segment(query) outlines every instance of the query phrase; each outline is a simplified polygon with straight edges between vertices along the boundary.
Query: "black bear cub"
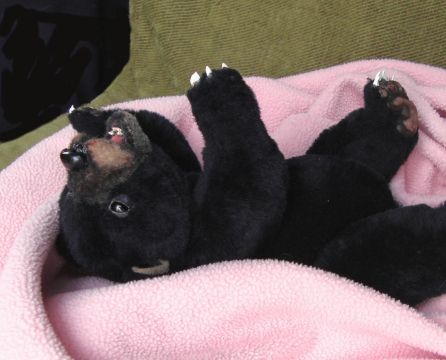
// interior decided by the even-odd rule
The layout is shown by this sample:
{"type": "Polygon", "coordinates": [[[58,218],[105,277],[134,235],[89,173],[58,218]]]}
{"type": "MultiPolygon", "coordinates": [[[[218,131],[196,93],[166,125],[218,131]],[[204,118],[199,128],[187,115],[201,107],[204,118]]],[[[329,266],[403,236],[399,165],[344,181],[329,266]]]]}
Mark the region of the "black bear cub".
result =
{"type": "Polygon", "coordinates": [[[418,121],[416,109],[399,83],[385,78],[380,74],[364,88],[364,107],[353,112],[335,126],[322,132],[305,155],[286,160],[266,131],[255,96],[236,70],[224,67],[191,77],[192,86],[187,95],[194,115],[205,142],[202,169],[186,140],[173,124],[158,114],[146,111],[78,109],[70,114],[70,121],[79,134],[61,154],[62,161],[68,170],[68,181],[60,199],[61,233],[56,243],[60,253],[87,273],[122,282],[165,274],[217,261],[250,258],[281,258],[312,265],[333,238],[351,223],[373,214],[397,207],[388,188],[388,183],[416,144],[418,136],[418,121]]]}

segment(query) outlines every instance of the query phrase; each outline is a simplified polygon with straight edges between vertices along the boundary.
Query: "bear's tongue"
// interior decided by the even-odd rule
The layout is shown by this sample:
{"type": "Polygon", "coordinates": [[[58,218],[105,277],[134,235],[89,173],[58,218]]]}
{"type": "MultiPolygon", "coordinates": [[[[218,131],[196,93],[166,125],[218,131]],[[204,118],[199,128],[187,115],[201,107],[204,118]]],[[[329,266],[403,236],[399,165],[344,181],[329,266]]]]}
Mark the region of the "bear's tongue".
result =
{"type": "Polygon", "coordinates": [[[116,143],[120,145],[121,144],[122,144],[124,140],[124,136],[122,135],[114,135],[111,137],[111,141],[116,143]]]}
{"type": "Polygon", "coordinates": [[[107,133],[112,136],[111,137],[110,139],[111,141],[120,145],[121,144],[124,142],[124,136],[123,131],[120,127],[114,126],[112,126],[112,129],[107,133]]]}

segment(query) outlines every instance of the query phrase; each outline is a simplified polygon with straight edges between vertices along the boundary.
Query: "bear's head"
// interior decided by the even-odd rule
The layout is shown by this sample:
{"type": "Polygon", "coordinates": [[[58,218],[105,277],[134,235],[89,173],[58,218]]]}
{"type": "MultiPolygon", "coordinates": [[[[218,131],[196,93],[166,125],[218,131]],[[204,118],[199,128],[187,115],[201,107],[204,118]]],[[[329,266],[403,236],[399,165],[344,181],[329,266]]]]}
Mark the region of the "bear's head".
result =
{"type": "Polygon", "coordinates": [[[183,253],[189,239],[190,187],[187,174],[171,157],[143,131],[134,113],[122,110],[108,111],[79,109],[69,116],[73,126],[80,132],[60,154],[61,160],[68,172],[68,181],[59,201],[60,211],[61,234],[57,243],[60,252],[86,272],[116,281],[124,281],[163,274],[169,272],[170,262],[183,253]]]}

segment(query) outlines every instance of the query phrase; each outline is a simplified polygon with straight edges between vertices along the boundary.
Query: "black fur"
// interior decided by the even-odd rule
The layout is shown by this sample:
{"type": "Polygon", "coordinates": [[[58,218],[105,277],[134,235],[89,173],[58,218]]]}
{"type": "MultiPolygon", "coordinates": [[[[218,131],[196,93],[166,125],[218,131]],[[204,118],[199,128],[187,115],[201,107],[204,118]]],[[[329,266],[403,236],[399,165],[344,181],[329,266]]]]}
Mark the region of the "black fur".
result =
{"type": "Polygon", "coordinates": [[[316,266],[334,272],[372,287],[380,291],[388,294],[410,305],[415,305],[426,299],[440,295],[446,292],[446,209],[444,205],[436,210],[425,205],[418,205],[409,207],[390,210],[361,220],[352,225],[326,247],[316,262],[316,266]]]}
{"type": "MultiPolygon", "coordinates": [[[[236,259],[266,257],[284,258],[311,264],[329,241],[350,223],[375,213],[396,207],[388,187],[388,182],[416,144],[417,135],[408,136],[397,130],[402,120],[400,110],[391,109],[387,100],[382,98],[369,81],[365,88],[365,108],[355,111],[331,129],[324,131],[309,150],[307,155],[286,160],[265,129],[254,94],[234,69],[213,70],[211,77],[203,74],[200,81],[187,92],[192,110],[205,141],[203,170],[199,169],[198,163],[185,139],[173,125],[157,114],[145,112],[131,112],[151,141],[152,150],[128,165],[134,171],[110,191],[106,199],[92,203],[74,194],[68,185],[60,199],[61,235],[57,241],[60,252],[90,273],[118,281],[125,281],[145,277],[132,271],[131,267],[156,264],[159,259],[169,259],[172,272],[211,262],[236,259]],[[111,202],[124,196],[130,209],[125,218],[119,218],[110,211],[111,202]]],[[[100,111],[88,109],[74,111],[70,118],[77,131],[87,133],[87,138],[105,137],[113,110],[100,111]]],[[[96,166],[92,158],[87,158],[87,172],[96,166]]]]}
{"type": "MultiPolygon", "coordinates": [[[[418,137],[417,132],[409,137],[397,130],[401,119],[401,112],[390,109],[388,100],[380,97],[378,91],[370,80],[364,89],[365,107],[352,112],[336,125],[323,131],[308,150],[307,155],[287,160],[290,177],[287,209],[279,234],[269,242],[263,253],[265,257],[283,258],[307,264],[312,264],[323,247],[337,234],[349,224],[359,219],[397,206],[388,188],[388,183],[413,149],[418,137]]],[[[400,95],[407,97],[403,89],[400,95]]]]}

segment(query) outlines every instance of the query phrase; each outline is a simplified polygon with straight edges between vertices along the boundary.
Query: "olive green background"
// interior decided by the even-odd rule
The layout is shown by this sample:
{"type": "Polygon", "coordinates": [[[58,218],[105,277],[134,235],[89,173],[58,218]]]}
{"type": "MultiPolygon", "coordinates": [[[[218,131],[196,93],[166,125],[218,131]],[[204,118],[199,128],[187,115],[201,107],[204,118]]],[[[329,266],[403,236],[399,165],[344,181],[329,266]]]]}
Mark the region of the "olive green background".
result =
{"type": "MultiPolygon", "coordinates": [[[[446,1],[384,1],[330,1],[290,0],[286,1],[238,0],[163,0],[156,1],[130,0],[130,16],[132,29],[129,62],[108,89],[91,103],[94,107],[130,99],[183,93],[188,87],[191,73],[197,70],[203,72],[205,64],[215,68],[223,62],[240,70],[243,75],[257,75],[277,77],[298,73],[360,59],[381,58],[394,58],[425,63],[442,67],[446,67],[446,1]]],[[[67,124],[67,118],[64,114],[48,124],[13,141],[0,144],[0,170],[34,144],[67,124]]]]}

